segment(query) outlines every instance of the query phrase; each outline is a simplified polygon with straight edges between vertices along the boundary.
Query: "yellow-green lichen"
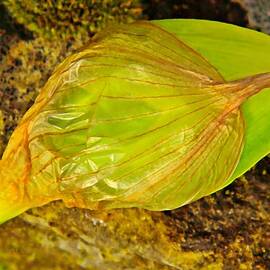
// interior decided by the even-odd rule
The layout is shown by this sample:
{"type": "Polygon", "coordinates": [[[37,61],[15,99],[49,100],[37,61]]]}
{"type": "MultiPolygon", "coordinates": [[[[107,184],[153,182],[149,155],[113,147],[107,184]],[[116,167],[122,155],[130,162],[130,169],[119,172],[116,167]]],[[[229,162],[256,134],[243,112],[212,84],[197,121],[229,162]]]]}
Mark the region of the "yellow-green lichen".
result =
{"type": "Polygon", "coordinates": [[[222,270],[222,258],[215,258],[212,251],[199,252],[189,251],[183,251],[178,244],[170,240],[169,233],[169,228],[164,221],[165,216],[161,213],[135,209],[116,210],[108,212],[95,212],[87,210],[69,209],[65,208],[62,203],[53,203],[48,206],[33,210],[6,224],[6,229],[0,228],[0,250],[5,245],[5,250],[13,250],[13,253],[0,253],[0,260],[6,261],[12,266],[20,265],[21,269],[36,269],[46,265],[46,269],[81,269],[80,267],[87,269],[129,269],[140,270],[144,269],[163,270],[181,269],[185,270],[194,269],[209,269],[222,270]],[[31,238],[27,245],[22,246],[19,242],[24,242],[31,238]],[[18,242],[17,234],[20,234],[20,241],[18,242]],[[51,258],[50,262],[45,259],[49,256],[51,258]],[[25,257],[21,260],[22,251],[25,257]],[[9,230],[14,230],[11,235],[9,230]]]}
{"type": "Polygon", "coordinates": [[[91,34],[95,33],[109,23],[114,22],[129,22],[137,18],[141,13],[140,1],[120,0],[110,0],[102,1],[90,0],[88,1],[84,0],[74,1],[70,0],[66,1],[59,0],[55,1],[47,0],[43,1],[33,0],[4,0],[3,2],[11,14],[17,21],[25,26],[29,30],[47,37],[52,37],[56,36],[60,37],[84,35],[86,32],[91,34]]]}

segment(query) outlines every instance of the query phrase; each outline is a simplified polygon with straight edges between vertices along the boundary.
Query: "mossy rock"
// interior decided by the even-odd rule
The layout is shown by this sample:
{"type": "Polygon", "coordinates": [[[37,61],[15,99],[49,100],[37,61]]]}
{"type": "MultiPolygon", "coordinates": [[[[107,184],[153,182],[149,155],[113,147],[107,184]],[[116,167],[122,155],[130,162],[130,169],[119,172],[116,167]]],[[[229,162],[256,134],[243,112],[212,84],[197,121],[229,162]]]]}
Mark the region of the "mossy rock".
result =
{"type": "Polygon", "coordinates": [[[235,0],[235,2],[239,2],[247,12],[247,15],[249,22],[250,27],[257,29],[259,29],[264,32],[270,34],[270,15],[269,17],[270,9],[270,1],[268,0],[235,0]]]}
{"type": "Polygon", "coordinates": [[[140,6],[140,1],[118,0],[94,1],[96,0],[83,0],[75,1],[69,0],[65,1],[61,0],[54,1],[46,0],[42,1],[34,0],[3,0],[3,2],[11,14],[19,23],[23,24],[26,28],[35,33],[47,37],[56,37],[79,36],[84,35],[87,33],[91,34],[95,33],[109,23],[116,22],[129,22],[140,16],[142,10],[140,6]]]}

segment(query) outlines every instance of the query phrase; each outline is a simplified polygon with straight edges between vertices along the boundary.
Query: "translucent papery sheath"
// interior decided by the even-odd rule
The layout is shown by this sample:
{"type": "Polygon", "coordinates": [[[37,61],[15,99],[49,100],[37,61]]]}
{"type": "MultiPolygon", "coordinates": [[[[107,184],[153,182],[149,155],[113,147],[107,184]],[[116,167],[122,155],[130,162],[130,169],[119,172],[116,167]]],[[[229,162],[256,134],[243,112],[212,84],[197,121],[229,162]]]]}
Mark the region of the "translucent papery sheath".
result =
{"type": "Polygon", "coordinates": [[[221,75],[200,55],[171,34],[148,22],[138,22],[133,24],[109,29],[96,36],[91,42],[75,54],[67,58],[56,70],[42,90],[35,103],[27,113],[13,134],[0,164],[0,223],[32,207],[40,206],[54,200],[63,200],[67,205],[92,209],[103,209],[123,207],[138,207],[154,210],[174,209],[212,193],[226,186],[239,160],[244,140],[244,123],[239,106],[250,96],[270,85],[270,73],[257,75],[233,82],[225,82],[221,75]]]}

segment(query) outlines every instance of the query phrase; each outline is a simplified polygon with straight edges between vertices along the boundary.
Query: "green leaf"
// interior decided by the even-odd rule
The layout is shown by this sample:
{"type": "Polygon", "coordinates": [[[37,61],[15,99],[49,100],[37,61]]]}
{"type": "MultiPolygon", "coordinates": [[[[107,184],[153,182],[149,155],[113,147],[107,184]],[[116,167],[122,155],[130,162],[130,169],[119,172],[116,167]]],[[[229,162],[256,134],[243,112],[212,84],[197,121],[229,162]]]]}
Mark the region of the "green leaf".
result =
{"type": "MultiPolygon", "coordinates": [[[[270,71],[270,37],[265,34],[244,28],[228,24],[211,21],[187,19],[177,19],[173,20],[153,21],[157,24],[168,31],[175,34],[177,37],[202,54],[210,63],[216,67],[223,76],[228,81],[242,78],[247,76],[270,71]]],[[[246,126],[245,135],[245,143],[239,164],[230,180],[230,182],[244,173],[270,152],[270,123],[269,119],[270,113],[270,93],[269,89],[265,89],[245,102],[242,106],[246,126]]]]}

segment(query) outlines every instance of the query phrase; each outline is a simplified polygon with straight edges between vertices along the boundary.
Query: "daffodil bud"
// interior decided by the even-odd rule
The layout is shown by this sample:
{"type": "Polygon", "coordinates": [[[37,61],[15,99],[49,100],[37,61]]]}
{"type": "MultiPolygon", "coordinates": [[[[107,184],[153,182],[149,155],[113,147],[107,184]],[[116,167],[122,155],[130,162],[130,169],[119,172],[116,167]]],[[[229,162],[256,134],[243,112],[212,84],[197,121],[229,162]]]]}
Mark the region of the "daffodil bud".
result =
{"type": "Polygon", "coordinates": [[[157,211],[177,208],[214,192],[226,186],[238,163],[244,143],[244,122],[241,112],[240,105],[248,98],[262,89],[270,86],[270,73],[255,75],[238,81],[226,82],[213,66],[197,52],[170,33],[149,22],[137,22],[132,24],[108,29],[94,37],[92,41],[79,51],[65,60],[56,70],[42,90],[35,103],[26,114],[12,136],[0,164],[0,223],[30,208],[43,205],[54,200],[63,200],[67,206],[95,209],[104,209],[124,207],[139,207],[157,211]]]}

